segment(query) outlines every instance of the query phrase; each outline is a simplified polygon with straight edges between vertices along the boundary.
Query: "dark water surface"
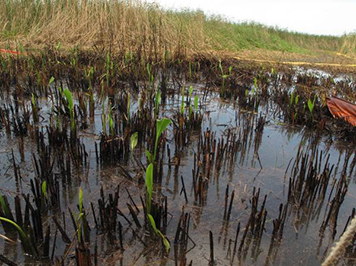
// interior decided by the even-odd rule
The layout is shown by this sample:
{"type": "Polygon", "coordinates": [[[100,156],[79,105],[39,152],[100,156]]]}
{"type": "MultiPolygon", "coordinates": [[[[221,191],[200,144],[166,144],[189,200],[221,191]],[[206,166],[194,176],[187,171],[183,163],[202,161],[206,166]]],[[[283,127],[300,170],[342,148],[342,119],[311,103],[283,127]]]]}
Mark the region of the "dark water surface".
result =
{"type": "MultiPolygon", "coordinates": [[[[141,211],[142,205],[139,197],[144,194],[144,185],[124,177],[122,167],[99,165],[96,160],[95,143],[99,143],[99,138],[102,131],[101,106],[97,105],[94,122],[78,133],[88,154],[87,164],[77,169],[72,168],[72,184],[60,184],[61,196],[61,212],[54,211],[46,216],[42,222],[51,225],[51,248],[56,228],[50,215],[65,216],[67,233],[72,238],[75,233],[66,207],[76,210],[78,202],[78,187],[82,187],[84,192],[84,204],[88,212],[89,225],[92,229],[90,243],[92,254],[97,245],[99,265],[176,265],[173,244],[175,234],[182,209],[190,214],[189,240],[186,254],[187,266],[192,259],[194,265],[208,265],[210,259],[209,230],[214,234],[214,252],[216,265],[320,265],[333,244],[340,236],[355,204],[356,190],[353,168],[350,174],[350,166],[354,156],[354,146],[326,135],[298,127],[288,126],[283,123],[276,106],[270,102],[261,102],[257,112],[240,108],[235,100],[221,100],[217,93],[204,91],[200,84],[188,84],[194,86],[194,93],[199,95],[201,111],[203,115],[202,131],[191,132],[190,142],[176,155],[181,157],[180,167],[175,172],[175,166],[169,167],[166,154],[164,158],[163,176],[161,193],[168,198],[169,222],[166,235],[170,241],[172,248],[168,256],[163,257],[160,240],[150,242],[148,233],[119,217],[123,227],[124,252],[120,251],[106,239],[105,235],[96,230],[89,202],[96,203],[100,195],[100,188],[103,187],[106,195],[115,191],[116,187],[120,184],[119,209],[132,220],[126,205],[128,200],[127,188],[141,211]],[[326,196],[319,207],[301,208],[288,201],[289,179],[299,150],[311,155],[316,150],[323,152],[322,167],[330,154],[329,164],[334,166],[326,192],[326,196]],[[229,132],[238,134],[239,145],[231,161],[230,155],[224,157],[219,171],[213,166],[209,175],[206,203],[202,204],[194,201],[192,171],[199,138],[207,129],[216,134],[215,139],[226,138],[229,132]],[[238,249],[251,212],[251,201],[254,189],[260,191],[258,211],[266,194],[267,196],[265,207],[267,213],[262,238],[255,240],[253,234],[248,234],[243,249],[232,258],[236,229],[240,222],[241,228],[237,244],[238,249]],[[335,237],[332,238],[332,223],[328,224],[322,234],[320,230],[330,208],[329,194],[334,197],[336,188],[332,191],[332,182],[338,180],[343,176],[347,179],[348,187],[347,193],[338,212],[335,237]],[[274,219],[278,218],[280,204],[288,204],[288,208],[281,241],[270,250],[274,219]],[[235,193],[229,223],[223,220],[225,201],[225,191],[227,186],[235,193]],[[258,121],[261,117],[266,120],[262,131],[256,130],[258,121]],[[351,154],[346,170],[346,175],[342,175],[347,153],[351,154]],[[181,176],[186,188],[188,203],[181,191],[182,187],[181,176]],[[144,247],[142,240],[149,244],[144,247]]],[[[30,193],[30,179],[35,177],[33,158],[32,154],[37,152],[34,139],[28,136],[24,138],[24,159],[20,154],[20,139],[12,134],[7,136],[3,127],[0,133],[0,192],[8,197],[12,207],[15,194],[30,193]],[[22,178],[20,182],[16,182],[13,169],[12,150],[21,173],[22,178]]],[[[0,237],[0,251],[9,259],[21,263],[38,264],[23,254],[20,243],[11,243],[0,237]]],[[[162,108],[162,116],[174,118],[180,108],[181,96],[176,94],[170,94],[162,108]]],[[[39,127],[49,124],[49,115],[51,108],[51,102],[43,98],[38,101],[42,118],[39,127]]],[[[145,173],[129,160],[126,165],[120,163],[132,177],[145,173]]],[[[58,233],[55,254],[59,259],[65,252],[66,246],[58,233]]],[[[167,143],[171,148],[172,158],[175,152],[172,123],[168,128],[167,143]]],[[[135,149],[134,156],[146,164],[143,145],[135,149]]],[[[74,251],[70,250],[65,263],[74,264],[74,251]]],[[[137,108],[137,96],[133,96],[131,107],[133,113],[137,108]]],[[[144,219],[142,210],[138,216],[142,224],[144,219]]],[[[3,99],[1,104],[6,104],[7,99],[3,99]]],[[[2,227],[0,233],[4,234],[2,227]]]]}

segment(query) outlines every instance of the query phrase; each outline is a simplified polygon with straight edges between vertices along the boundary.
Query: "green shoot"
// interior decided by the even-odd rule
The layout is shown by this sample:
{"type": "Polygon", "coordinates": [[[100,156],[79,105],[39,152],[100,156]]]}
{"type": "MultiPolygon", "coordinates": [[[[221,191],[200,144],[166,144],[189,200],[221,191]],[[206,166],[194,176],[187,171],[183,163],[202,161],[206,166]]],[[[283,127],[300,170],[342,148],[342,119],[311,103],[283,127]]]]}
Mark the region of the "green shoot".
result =
{"type": "Polygon", "coordinates": [[[92,82],[94,73],[94,69],[95,68],[91,67],[90,68],[87,75],[88,80],[89,84],[89,88],[93,87],[92,86],[92,82]]]}
{"type": "Polygon", "coordinates": [[[221,74],[223,77],[224,73],[221,60],[219,58],[219,65],[218,65],[221,72],[221,74]]]}
{"type": "Polygon", "coordinates": [[[83,191],[81,187],[79,187],[79,214],[76,220],[78,232],[77,233],[78,241],[80,244],[82,237],[82,232],[84,232],[84,239],[86,239],[89,237],[88,234],[88,223],[87,223],[85,211],[83,205],[83,191]],[[80,222],[81,220],[81,224],[80,222]]]}
{"type": "Polygon", "coordinates": [[[133,58],[133,52],[130,50],[129,52],[125,53],[125,65],[128,65],[131,60],[132,62],[133,58]]]}
{"type": "Polygon", "coordinates": [[[129,92],[127,95],[127,119],[129,124],[130,122],[130,103],[131,105],[130,101],[130,97],[131,99],[130,94],[129,92]]]}
{"type": "Polygon", "coordinates": [[[258,78],[254,77],[254,88],[256,91],[258,87],[257,83],[257,79],[258,78]]]}
{"type": "Polygon", "coordinates": [[[154,153],[153,160],[156,160],[157,150],[159,139],[160,136],[167,127],[171,122],[171,120],[167,118],[164,118],[160,120],[157,120],[156,125],[156,137],[154,149],[154,153]]]}
{"type": "Polygon", "coordinates": [[[154,84],[154,77],[151,71],[151,68],[149,63],[147,63],[147,72],[149,81],[153,84],[152,85],[154,84]]]}
{"type": "Polygon", "coordinates": [[[56,50],[60,50],[62,46],[61,42],[58,42],[57,46],[56,44],[56,50]]]}
{"type": "Polygon", "coordinates": [[[48,86],[52,86],[51,85],[55,80],[55,79],[52,75],[48,83],[48,86]]]}
{"type": "Polygon", "coordinates": [[[38,111],[36,102],[34,94],[32,92],[31,101],[33,115],[33,119],[34,123],[37,123],[38,121],[38,111]]]}
{"type": "Polygon", "coordinates": [[[82,231],[80,220],[82,220],[84,215],[83,213],[79,213],[77,220],[76,218],[77,230],[77,234],[78,242],[81,243],[81,239],[82,231]]]}
{"type": "Polygon", "coordinates": [[[108,115],[109,123],[109,127],[111,135],[114,136],[114,125],[111,113],[111,107],[108,115]]]}
{"type": "Polygon", "coordinates": [[[48,199],[47,190],[47,185],[46,181],[43,181],[42,183],[41,190],[42,188],[42,193],[45,198],[48,199]]]}
{"type": "Polygon", "coordinates": [[[224,74],[226,73],[224,72],[221,60],[219,58],[219,62],[218,66],[221,72],[222,82],[222,88],[221,95],[224,96],[225,96],[225,86],[226,80],[231,74],[232,76],[232,72],[233,68],[231,65],[228,70],[228,74],[224,74]]]}
{"type": "Polygon", "coordinates": [[[185,106],[184,99],[185,90],[183,87],[182,90],[181,97],[182,95],[181,102],[181,114],[184,115],[185,106]]]}
{"type": "Polygon", "coordinates": [[[148,162],[152,163],[152,158],[153,160],[152,155],[147,149],[146,151],[146,155],[148,162]]]}
{"type": "Polygon", "coordinates": [[[232,75],[233,66],[230,66],[229,69],[229,75],[232,75]]]}
{"type": "Polygon", "coordinates": [[[83,206],[83,191],[81,187],[79,187],[79,209],[82,214],[83,206]]]}
{"type": "Polygon", "coordinates": [[[198,97],[196,94],[194,100],[195,111],[197,114],[198,110],[198,97]]]}
{"type": "Polygon", "coordinates": [[[163,235],[161,231],[157,229],[155,222],[151,214],[148,214],[148,217],[151,225],[155,233],[162,238],[163,242],[164,245],[167,253],[169,252],[170,248],[170,244],[166,237],[163,235]]]}
{"type": "Polygon", "coordinates": [[[20,42],[18,46],[20,47],[18,47],[20,52],[22,53],[20,54],[24,54],[26,51],[24,47],[20,42]]]}
{"type": "Polygon", "coordinates": [[[146,171],[146,176],[145,183],[147,191],[147,198],[146,202],[147,208],[147,213],[150,214],[151,210],[152,193],[153,189],[153,165],[154,164],[150,163],[147,168],[146,171]]]}
{"type": "Polygon", "coordinates": [[[292,107],[294,100],[294,92],[292,92],[290,98],[290,105],[289,103],[290,107],[292,107]]]}
{"type": "Polygon", "coordinates": [[[73,101],[72,94],[67,87],[64,91],[64,94],[67,100],[68,104],[68,108],[70,113],[71,121],[71,128],[74,132],[75,129],[75,125],[74,110],[74,105],[73,101]]]}
{"type": "Polygon", "coordinates": [[[36,248],[32,244],[29,237],[19,225],[13,221],[4,217],[0,217],[0,220],[8,223],[14,226],[18,232],[20,236],[24,250],[34,256],[38,255],[36,248]]]}
{"type": "Polygon", "coordinates": [[[310,110],[310,113],[313,117],[313,111],[315,104],[316,99],[316,95],[314,95],[314,98],[312,102],[311,99],[308,99],[308,103],[307,101],[309,112],[310,110]]]}
{"type": "Polygon", "coordinates": [[[3,196],[0,193],[0,204],[2,211],[5,215],[7,217],[11,217],[11,212],[7,206],[7,205],[3,196]]]}
{"type": "Polygon", "coordinates": [[[161,102],[161,94],[159,90],[160,89],[157,89],[155,99],[155,109],[154,114],[156,119],[157,118],[159,111],[159,106],[161,102]]]}
{"type": "Polygon", "coordinates": [[[193,109],[192,104],[191,106],[191,101],[192,95],[194,88],[193,90],[193,86],[190,86],[189,91],[189,97],[188,95],[189,102],[189,117],[192,117],[193,109]]]}
{"type": "Polygon", "coordinates": [[[110,55],[111,54],[107,53],[106,64],[106,81],[107,85],[109,85],[110,71],[110,55]]]}
{"type": "Polygon", "coordinates": [[[189,100],[192,96],[193,90],[194,90],[193,86],[190,86],[189,89],[189,100]]]}
{"type": "Polygon", "coordinates": [[[137,145],[138,141],[138,132],[136,132],[132,134],[130,138],[130,147],[131,153],[137,145]]]}
{"type": "Polygon", "coordinates": [[[106,134],[106,119],[105,108],[105,104],[103,101],[102,108],[102,117],[101,115],[102,121],[102,129],[105,136],[106,134]]]}
{"type": "Polygon", "coordinates": [[[72,53],[71,55],[71,60],[70,64],[74,67],[76,67],[76,59],[73,55],[72,53]]]}

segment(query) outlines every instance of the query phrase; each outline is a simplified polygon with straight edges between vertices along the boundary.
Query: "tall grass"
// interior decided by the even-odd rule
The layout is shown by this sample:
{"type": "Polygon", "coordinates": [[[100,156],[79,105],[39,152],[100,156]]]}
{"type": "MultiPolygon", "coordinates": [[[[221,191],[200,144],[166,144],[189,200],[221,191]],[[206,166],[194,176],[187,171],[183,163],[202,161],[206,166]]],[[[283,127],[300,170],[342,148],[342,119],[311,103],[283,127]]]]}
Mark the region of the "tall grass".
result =
{"type": "Polygon", "coordinates": [[[0,45],[14,47],[21,45],[30,48],[38,48],[49,46],[68,48],[77,47],[118,52],[125,54],[132,52],[137,53],[147,58],[185,55],[190,56],[199,53],[207,53],[223,51],[234,52],[244,49],[250,49],[259,48],[282,51],[304,53],[317,49],[347,52],[355,52],[355,37],[345,36],[341,37],[319,36],[294,33],[254,23],[232,23],[220,17],[208,17],[201,11],[194,11],[186,10],[180,11],[164,10],[156,4],[143,3],[139,0],[128,1],[104,0],[4,0],[0,6],[0,45]]]}
{"type": "Polygon", "coordinates": [[[343,41],[342,44],[340,51],[342,53],[351,54],[355,54],[356,52],[356,30],[355,32],[351,34],[345,35],[342,36],[343,41]]]}

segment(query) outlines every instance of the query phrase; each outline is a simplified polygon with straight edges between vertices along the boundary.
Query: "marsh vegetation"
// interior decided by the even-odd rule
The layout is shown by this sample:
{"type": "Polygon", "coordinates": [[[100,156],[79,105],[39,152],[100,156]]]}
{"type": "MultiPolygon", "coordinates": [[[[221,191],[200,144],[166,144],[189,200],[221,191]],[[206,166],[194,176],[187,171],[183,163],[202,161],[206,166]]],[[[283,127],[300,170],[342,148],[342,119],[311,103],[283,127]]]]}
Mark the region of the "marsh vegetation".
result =
{"type": "MultiPolygon", "coordinates": [[[[0,32],[1,40],[17,53],[0,53],[0,235],[1,263],[7,265],[188,265],[276,265],[295,264],[320,265],[337,239],[341,236],[354,216],[355,176],[355,129],[344,120],[333,118],[326,106],[327,97],[335,95],[350,101],[355,100],[355,73],[330,69],[321,70],[280,65],[246,63],[226,56],[220,51],[231,52],[250,47],[251,43],[263,43],[263,49],[308,53],[320,49],[330,52],[354,52],[354,47],[347,44],[348,36],[340,38],[294,34],[253,24],[232,24],[217,18],[209,18],[198,12],[172,12],[137,2],[91,1],[22,1],[8,0],[0,9],[0,22],[6,22],[0,32]],[[232,32],[243,37],[238,40],[230,37],[232,32]]],[[[352,241],[341,259],[343,263],[352,264],[355,258],[355,241],[352,241]]]]}

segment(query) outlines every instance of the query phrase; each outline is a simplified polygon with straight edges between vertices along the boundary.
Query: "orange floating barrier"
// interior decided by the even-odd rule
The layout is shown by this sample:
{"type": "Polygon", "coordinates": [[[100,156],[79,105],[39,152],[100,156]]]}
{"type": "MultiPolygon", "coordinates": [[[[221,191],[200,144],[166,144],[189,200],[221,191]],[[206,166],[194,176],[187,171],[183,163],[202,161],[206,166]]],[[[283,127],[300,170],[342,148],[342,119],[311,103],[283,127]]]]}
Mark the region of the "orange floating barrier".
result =
{"type": "Polygon", "coordinates": [[[327,98],[327,105],[329,110],[333,116],[333,117],[342,118],[346,121],[350,123],[351,125],[356,126],[356,105],[342,99],[335,97],[330,97],[332,98],[327,98]]]}
{"type": "Polygon", "coordinates": [[[20,52],[12,50],[4,49],[0,49],[0,53],[8,53],[9,54],[20,55],[20,52]]]}

